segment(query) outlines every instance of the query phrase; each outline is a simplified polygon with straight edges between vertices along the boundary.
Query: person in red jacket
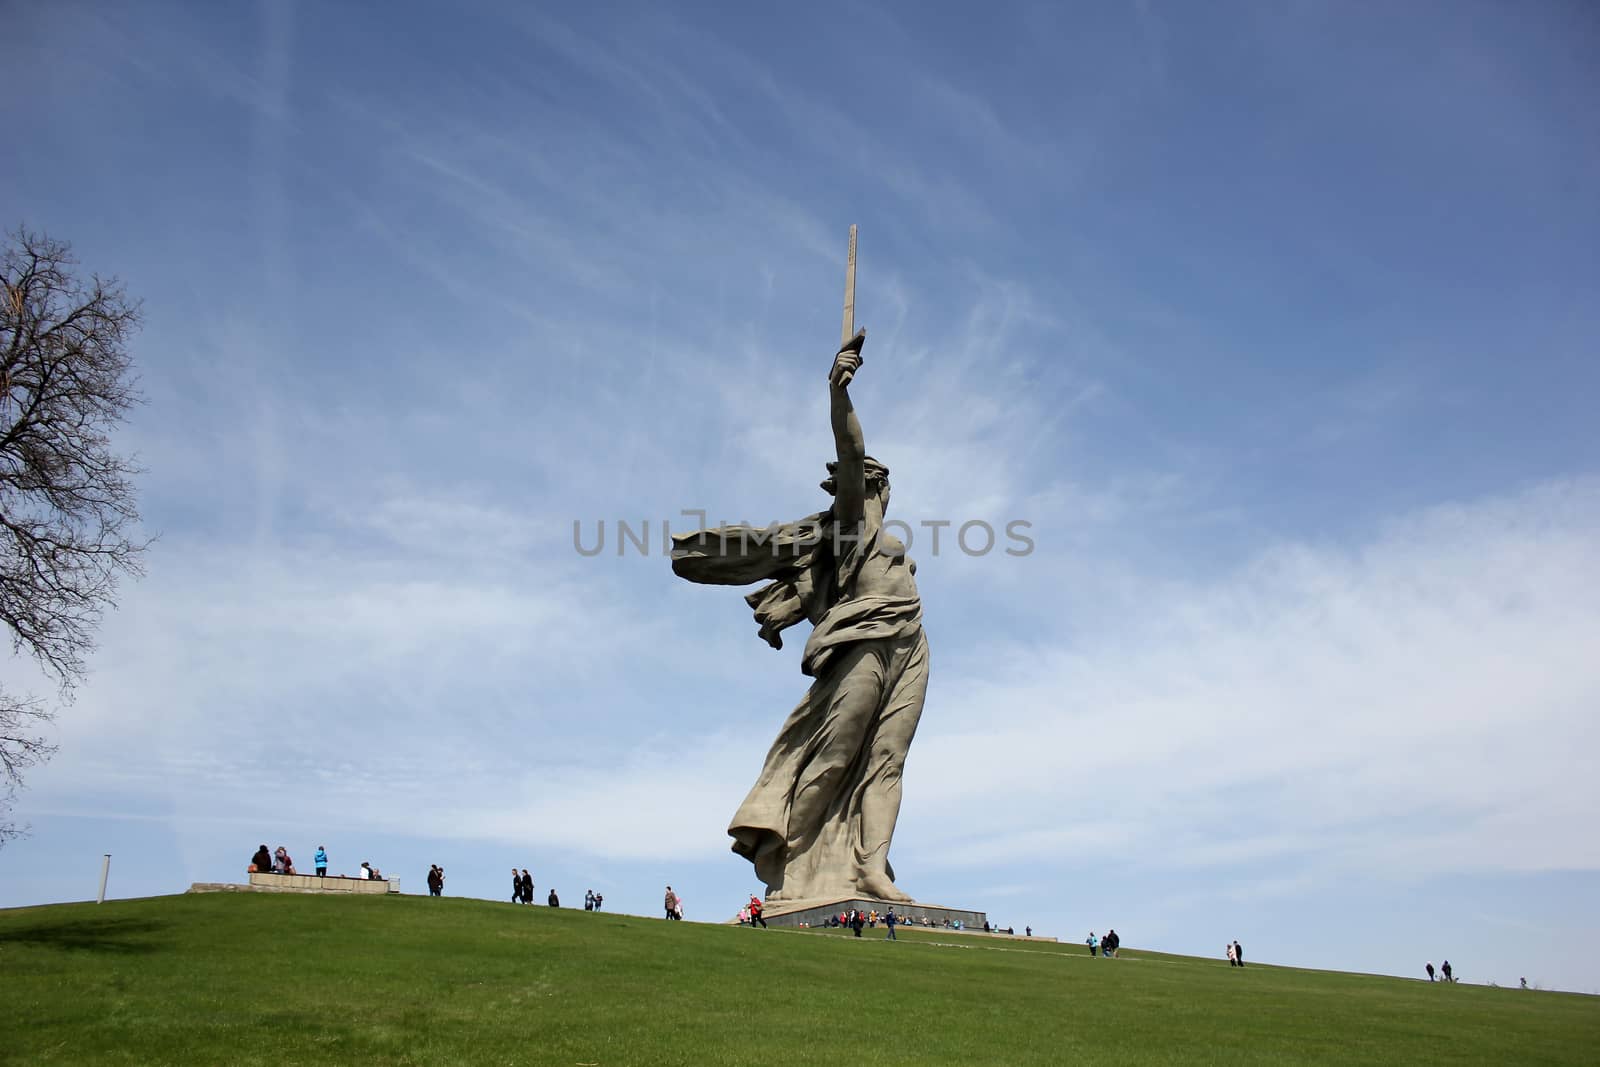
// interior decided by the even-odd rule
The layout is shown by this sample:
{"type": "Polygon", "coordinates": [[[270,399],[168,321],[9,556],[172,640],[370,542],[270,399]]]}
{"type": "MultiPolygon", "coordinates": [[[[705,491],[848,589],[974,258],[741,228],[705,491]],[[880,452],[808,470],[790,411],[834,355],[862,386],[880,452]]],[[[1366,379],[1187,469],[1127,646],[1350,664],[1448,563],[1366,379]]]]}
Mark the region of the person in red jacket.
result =
{"type": "Polygon", "coordinates": [[[752,928],[758,924],[765,929],[769,927],[762,915],[764,904],[758,895],[752,894],[749,902],[750,924],[752,928]]]}

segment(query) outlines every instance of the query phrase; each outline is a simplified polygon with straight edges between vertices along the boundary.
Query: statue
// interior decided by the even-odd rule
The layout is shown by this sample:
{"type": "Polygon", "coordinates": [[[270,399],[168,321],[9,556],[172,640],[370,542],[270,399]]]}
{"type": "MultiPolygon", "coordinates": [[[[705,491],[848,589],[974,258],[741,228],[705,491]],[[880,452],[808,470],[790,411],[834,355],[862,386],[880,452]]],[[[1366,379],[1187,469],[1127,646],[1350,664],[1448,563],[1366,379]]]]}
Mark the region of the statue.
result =
{"type": "Polygon", "coordinates": [[[855,227],[851,230],[843,341],[827,378],[837,456],[821,486],[834,497],[831,508],[793,523],[762,530],[739,525],[675,536],[671,567],[677,575],[695,583],[731,585],[769,582],[746,597],[765,641],[781,649],[781,631],[805,618],[813,625],[802,656],[802,671],[815,681],[781,728],[756,782],[729,825],[733,851],[751,860],[771,902],[861,897],[890,902],[912,901],[896,885],[888,854],[900,806],[902,769],[923,708],[928,675],[928,650],[912,563],[902,543],[882,528],[890,497],[889,470],[865,452],[863,433],[847,388],[861,365],[865,331],[853,332],[855,227]]]}

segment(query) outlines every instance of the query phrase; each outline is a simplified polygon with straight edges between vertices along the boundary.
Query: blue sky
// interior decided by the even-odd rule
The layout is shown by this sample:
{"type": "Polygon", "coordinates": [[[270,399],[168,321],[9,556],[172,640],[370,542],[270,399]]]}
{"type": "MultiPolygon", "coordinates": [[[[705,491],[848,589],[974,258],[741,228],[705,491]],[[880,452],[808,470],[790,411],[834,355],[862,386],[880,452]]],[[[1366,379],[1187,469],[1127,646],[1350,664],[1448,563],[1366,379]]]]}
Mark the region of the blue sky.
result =
{"type": "MultiPolygon", "coordinates": [[[[893,858],[910,893],[1074,940],[1115,925],[1130,945],[1215,955],[1233,937],[1260,960],[1412,975],[1448,956],[1466,979],[1600,990],[1595,712],[1600,705],[1600,437],[1594,429],[1600,278],[1600,20],[1587,4],[1239,4],[590,7],[549,13],[521,4],[244,7],[57,3],[10,16],[14,92],[1,101],[3,214],[58,237],[146,302],[135,353],[147,398],[121,439],[141,456],[149,571],[104,623],[91,677],[58,723],[59,752],[21,799],[34,836],[0,851],[0,906],[91,897],[104,851],[113,853],[112,894],[144,896],[237,877],[257,843],[286,844],[303,863],[325,843],[337,872],[369,859],[416,890],[437,861],[455,894],[497,897],[513,864],[573,902],[592,886],[617,909],[653,913],[669,881],[697,919],[722,919],[757,885],[723,831],[802,688],[797,648],[767,649],[736,592],[676,581],[659,549],[661,521],[792,519],[818,509],[829,438],[824,377],[837,336],[846,228],[861,224],[858,319],[871,333],[855,393],[870,451],[894,469],[894,512],[911,524],[934,666],[893,858]],[[1031,522],[1032,554],[966,556],[920,522],[1031,522]],[[615,554],[617,520],[651,524],[652,552],[615,554]],[[572,540],[605,520],[608,551],[584,558],[572,540]]],[[[10,660],[4,682],[24,688],[29,665],[10,660]]]]}

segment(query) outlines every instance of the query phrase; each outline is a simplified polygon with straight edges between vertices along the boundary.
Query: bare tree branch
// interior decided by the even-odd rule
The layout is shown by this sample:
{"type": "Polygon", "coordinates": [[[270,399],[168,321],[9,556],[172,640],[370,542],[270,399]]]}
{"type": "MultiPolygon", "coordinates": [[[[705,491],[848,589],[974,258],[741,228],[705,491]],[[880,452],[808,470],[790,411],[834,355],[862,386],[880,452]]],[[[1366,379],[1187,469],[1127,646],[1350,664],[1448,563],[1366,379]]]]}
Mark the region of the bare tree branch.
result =
{"type": "MultiPolygon", "coordinates": [[[[138,539],[134,460],[112,450],[110,435],[140,399],[126,346],[139,324],[139,310],[115,280],[81,279],[73,271],[77,264],[66,244],[20,229],[9,235],[0,264],[0,571],[0,620],[10,631],[14,654],[31,656],[56,681],[65,700],[82,676],[103,611],[114,605],[118,579],[142,573],[140,557],[150,542],[138,539]]],[[[54,718],[34,697],[12,698],[0,691],[0,844],[18,831],[3,820],[26,769],[45,760],[55,750],[34,729],[54,718]]]]}
{"type": "Polygon", "coordinates": [[[37,698],[16,699],[0,687],[0,847],[6,842],[26,834],[28,828],[14,824],[9,815],[16,792],[22,783],[24,771],[49,759],[57,749],[39,731],[54,720],[54,714],[37,698]]]}

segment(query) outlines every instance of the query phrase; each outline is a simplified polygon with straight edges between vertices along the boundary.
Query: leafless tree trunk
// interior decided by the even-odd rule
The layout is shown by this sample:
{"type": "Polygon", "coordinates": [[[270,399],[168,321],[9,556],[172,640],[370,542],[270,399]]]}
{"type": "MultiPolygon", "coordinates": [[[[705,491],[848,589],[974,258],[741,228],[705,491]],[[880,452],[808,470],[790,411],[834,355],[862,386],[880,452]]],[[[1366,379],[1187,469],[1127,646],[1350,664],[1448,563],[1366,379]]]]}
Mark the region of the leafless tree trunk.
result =
{"type": "MultiPolygon", "coordinates": [[[[31,656],[59,685],[64,702],[82,677],[100,617],[114,602],[118,578],[141,573],[140,556],[149,543],[138,538],[134,462],[112,451],[109,435],[139,398],[125,344],[139,324],[138,310],[115,281],[79,280],[68,245],[20,229],[8,237],[3,257],[3,297],[0,301],[0,619],[10,631],[14,654],[31,656]]],[[[54,714],[33,696],[17,696],[0,690],[0,843],[17,832],[6,817],[24,770],[48,758],[54,748],[37,732],[54,714]]]]}

